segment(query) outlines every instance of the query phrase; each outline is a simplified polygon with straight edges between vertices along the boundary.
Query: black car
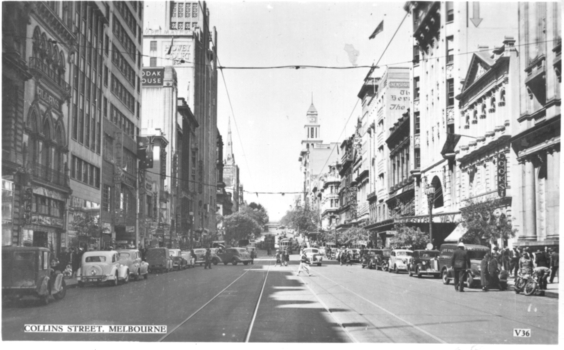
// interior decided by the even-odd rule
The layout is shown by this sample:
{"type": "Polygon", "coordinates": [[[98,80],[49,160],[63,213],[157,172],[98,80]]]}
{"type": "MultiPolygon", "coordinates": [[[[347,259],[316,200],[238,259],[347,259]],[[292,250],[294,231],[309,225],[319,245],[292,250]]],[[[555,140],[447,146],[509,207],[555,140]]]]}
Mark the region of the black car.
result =
{"type": "Polygon", "coordinates": [[[375,268],[374,261],[376,254],[377,249],[365,249],[361,258],[360,259],[362,268],[368,267],[369,269],[375,268]]]}
{"type": "Polygon", "coordinates": [[[408,274],[411,276],[415,276],[420,277],[423,275],[432,275],[435,277],[440,277],[441,273],[438,267],[438,258],[441,253],[437,250],[414,250],[411,261],[408,267],[408,274]]]}
{"type": "Polygon", "coordinates": [[[389,262],[391,251],[390,249],[375,249],[375,255],[369,268],[374,268],[378,270],[378,269],[384,271],[388,271],[389,267],[389,262]]]}

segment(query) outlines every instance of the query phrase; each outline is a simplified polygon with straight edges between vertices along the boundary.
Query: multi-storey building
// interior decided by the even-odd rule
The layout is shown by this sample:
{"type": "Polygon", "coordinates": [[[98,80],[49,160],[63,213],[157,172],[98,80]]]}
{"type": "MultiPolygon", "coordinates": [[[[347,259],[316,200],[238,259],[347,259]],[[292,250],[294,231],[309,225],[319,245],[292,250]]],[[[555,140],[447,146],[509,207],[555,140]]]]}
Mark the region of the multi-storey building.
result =
{"type": "Polygon", "coordinates": [[[217,181],[216,177],[217,143],[217,33],[209,29],[209,11],[205,2],[166,1],[168,2],[145,2],[144,61],[144,67],[173,66],[177,72],[178,84],[178,96],[185,98],[199,125],[195,137],[196,145],[190,151],[190,159],[195,158],[196,192],[190,211],[194,217],[192,226],[197,234],[207,237],[216,230],[216,193],[217,181]]]}
{"type": "Polygon", "coordinates": [[[405,124],[408,119],[405,115],[409,107],[410,98],[409,87],[409,68],[401,67],[390,67],[379,77],[375,77],[375,71],[369,72],[359,95],[366,107],[367,121],[369,133],[368,145],[370,162],[369,191],[367,197],[369,204],[369,220],[364,227],[370,232],[375,244],[381,246],[386,244],[386,238],[393,234],[394,218],[399,215],[409,215],[410,198],[409,177],[409,149],[410,143],[405,124]],[[401,209],[399,213],[395,208],[401,209]]]}
{"type": "Polygon", "coordinates": [[[355,222],[357,217],[357,189],[353,182],[353,166],[356,157],[355,146],[360,140],[358,133],[358,124],[355,133],[341,143],[340,148],[342,156],[338,168],[341,181],[338,189],[339,197],[339,210],[337,211],[338,219],[336,229],[339,232],[344,232],[349,228],[355,226],[355,222]]]}
{"type": "Polygon", "coordinates": [[[70,159],[68,138],[71,89],[71,62],[77,58],[74,48],[77,38],[73,29],[73,17],[67,2],[31,2],[22,4],[12,3],[3,3],[3,19],[2,122],[3,148],[2,164],[3,186],[3,215],[7,215],[3,225],[3,245],[28,245],[48,247],[57,254],[66,245],[68,240],[65,229],[66,208],[71,191],[68,174],[68,166],[70,159]],[[4,203],[4,199],[13,203],[4,203]]]}
{"type": "Polygon", "coordinates": [[[320,208],[321,224],[321,229],[325,231],[333,231],[336,227],[338,217],[336,213],[339,209],[339,186],[341,181],[338,173],[336,164],[328,165],[329,171],[320,177],[321,184],[320,188],[321,198],[320,208]]]}
{"type": "Polygon", "coordinates": [[[85,200],[99,199],[105,210],[101,210],[99,223],[102,227],[102,242],[107,246],[110,240],[119,246],[137,244],[139,239],[137,215],[138,193],[137,139],[141,120],[141,72],[143,13],[142,2],[128,2],[118,1],[102,3],[74,2],[76,27],[80,34],[80,45],[79,53],[73,64],[74,83],[71,127],[71,146],[75,145],[72,150],[75,161],[71,165],[71,180],[76,173],[74,184],[76,188],[84,188],[84,183],[90,185],[90,176],[86,177],[85,166],[89,169],[96,166],[94,160],[85,149],[92,146],[91,135],[98,135],[96,154],[100,153],[99,148],[102,148],[100,163],[102,176],[98,181],[101,192],[97,197],[84,197],[85,200]],[[103,27],[95,22],[96,18],[106,24],[103,27]],[[80,178],[81,163],[83,176],[80,178]],[[102,122],[101,128],[97,120],[102,122]]]}
{"type": "MultiPolygon", "coordinates": [[[[462,91],[456,98],[459,102],[461,122],[456,125],[456,134],[466,136],[460,138],[455,149],[456,158],[459,167],[455,170],[459,185],[456,192],[461,208],[486,202],[492,203],[496,208],[495,212],[499,219],[512,221],[511,205],[517,189],[512,184],[513,174],[508,170],[516,167],[516,157],[510,150],[513,117],[519,114],[519,61],[514,39],[509,37],[503,41],[503,45],[492,51],[482,51],[474,53],[463,84],[462,91]]],[[[498,243],[501,247],[514,242],[508,237],[498,243]]],[[[462,235],[465,230],[457,230],[458,235],[462,235]]]]}
{"type": "Polygon", "coordinates": [[[239,169],[238,165],[236,164],[235,157],[233,150],[232,135],[230,123],[230,119],[228,122],[227,149],[227,154],[226,158],[224,162],[223,171],[223,175],[222,179],[225,184],[225,188],[227,195],[230,199],[231,203],[230,213],[239,211],[240,196],[239,169]]]}
{"type": "Polygon", "coordinates": [[[513,103],[520,105],[520,113],[514,116],[517,120],[512,120],[512,147],[517,157],[518,163],[511,170],[515,175],[511,185],[516,189],[512,207],[515,218],[514,225],[518,232],[517,245],[548,246],[559,244],[559,218],[560,212],[559,191],[561,108],[561,14],[562,8],[560,2],[532,3],[524,2],[519,4],[519,36],[520,82],[519,97],[513,103]]]}
{"type": "Polygon", "coordinates": [[[460,200],[457,196],[458,182],[456,176],[457,169],[454,150],[455,142],[453,135],[461,119],[460,108],[455,102],[454,96],[460,91],[472,57],[471,53],[498,44],[506,36],[517,36],[517,3],[488,3],[480,2],[468,7],[466,2],[407,2],[404,9],[412,15],[412,32],[414,48],[414,61],[413,86],[414,93],[410,117],[417,126],[413,128],[415,155],[412,159],[420,164],[413,164],[415,208],[415,217],[406,222],[414,224],[428,224],[429,205],[426,192],[428,187],[433,187],[435,195],[432,205],[433,215],[433,237],[438,245],[454,228],[459,218],[459,210],[460,200]],[[419,130],[419,137],[414,136],[419,130]]]}

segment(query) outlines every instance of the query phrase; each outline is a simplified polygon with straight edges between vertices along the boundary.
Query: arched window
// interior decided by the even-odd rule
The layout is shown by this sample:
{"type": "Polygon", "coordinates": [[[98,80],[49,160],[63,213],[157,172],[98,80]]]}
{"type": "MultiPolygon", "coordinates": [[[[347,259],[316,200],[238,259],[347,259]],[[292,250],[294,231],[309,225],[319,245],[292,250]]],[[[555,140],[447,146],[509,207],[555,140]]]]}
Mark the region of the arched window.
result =
{"type": "Polygon", "coordinates": [[[33,37],[32,56],[34,57],[38,57],[41,45],[41,32],[39,28],[39,26],[36,26],[34,30],[33,37]]]}
{"type": "Polygon", "coordinates": [[[51,148],[50,144],[48,140],[52,139],[50,124],[48,120],[50,117],[47,113],[43,126],[43,130],[44,141],[42,143],[41,155],[40,160],[41,164],[47,168],[51,167],[51,148]]]}
{"type": "Polygon", "coordinates": [[[42,33],[41,36],[40,47],[43,58],[46,53],[47,49],[47,38],[45,33],[42,33]]]}
{"type": "Polygon", "coordinates": [[[490,100],[490,108],[489,112],[491,113],[495,112],[496,104],[496,100],[495,96],[492,96],[490,100]]]}
{"type": "Polygon", "coordinates": [[[444,206],[444,202],[442,185],[441,182],[437,176],[435,176],[432,181],[431,185],[433,186],[435,190],[434,201],[434,208],[440,208],[444,206]]]}
{"type": "Polygon", "coordinates": [[[478,112],[476,108],[473,113],[473,120],[472,122],[473,124],[477,124],[478,122],[478,112]]]}

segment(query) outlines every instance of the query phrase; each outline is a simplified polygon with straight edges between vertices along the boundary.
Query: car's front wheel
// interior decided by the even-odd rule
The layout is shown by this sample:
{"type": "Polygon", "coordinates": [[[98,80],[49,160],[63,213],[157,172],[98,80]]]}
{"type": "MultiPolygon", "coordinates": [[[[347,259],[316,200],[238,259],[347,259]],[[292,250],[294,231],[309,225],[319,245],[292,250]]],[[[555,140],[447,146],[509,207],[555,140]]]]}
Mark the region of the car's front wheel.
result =
{"type": "Polygon", "coordinates": [[[442,273],[442,278],[443,284],[448,285],[449,283],[448,274],[447,276],[447,271],[445,268],[442,273]]]}
{"type": "Polygon", "coordinates": [[[235,258],[234,260],[233,258],[232,263],[234,266],[237,265],[238,262],[235,258]]]}
{"type": "Polygon", "coordinates": [[[418,278],[421,278],[421,274],[418,267],[416,267],[415,273],[418,278]]]}
{"type": "Polygon", "coordinates": [[[127,270],[124,278],[123,281],[124,284],[127,284],[129,281],[130,276],[129,275],[129,270],[127,270]]]}
{"type": "Polygon", "coordinates": [[[63,279],[61,286],[61,290],[58,293],[54,294],[54,298],[57,300],[60,300],[64,298],[66,294],[66,284],[63,279]]]}
{"type": "Polygon", "coordinates": [[[116,271],[115,275],[115,279],[111,282],[112,286],[118,286],[119,281],[118,280],[118,274],[116,271]]]}

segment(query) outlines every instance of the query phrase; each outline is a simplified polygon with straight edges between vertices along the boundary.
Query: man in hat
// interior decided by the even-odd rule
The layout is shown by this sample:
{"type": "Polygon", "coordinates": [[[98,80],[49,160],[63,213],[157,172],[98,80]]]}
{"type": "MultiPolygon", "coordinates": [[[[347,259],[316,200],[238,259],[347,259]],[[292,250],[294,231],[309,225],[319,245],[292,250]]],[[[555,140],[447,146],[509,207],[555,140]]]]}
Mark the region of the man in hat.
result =
{"type": "Polygon", "coordinates": [[[454,269],[454,286],[456,291],[464,292],[464,284],[466,269],[471,267],[469,256],[465,248],[464,242],[458,243],[458,249],[454,253],[451,259],[451,265],[454,269]]]}

